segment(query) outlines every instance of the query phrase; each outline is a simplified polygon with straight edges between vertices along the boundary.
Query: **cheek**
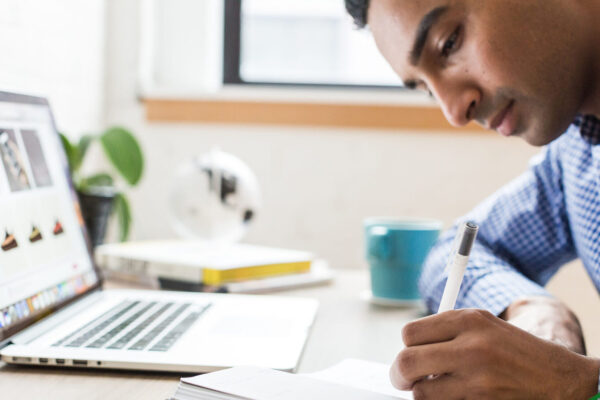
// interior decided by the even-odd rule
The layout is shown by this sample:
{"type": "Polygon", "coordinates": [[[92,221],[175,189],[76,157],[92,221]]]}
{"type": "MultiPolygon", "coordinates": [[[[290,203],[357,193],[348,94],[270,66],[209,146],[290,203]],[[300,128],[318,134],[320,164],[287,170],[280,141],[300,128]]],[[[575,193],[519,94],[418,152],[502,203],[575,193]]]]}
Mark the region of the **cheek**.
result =
{"type": "Polygon", "coordinates": [[[544,102],[557,96],[561,96],[556,74],[564,62],[558,57],[553,56],[547,49],[541,48],[536,40],[529,40],[520,33],[515,31],[498,29],[498,30],[478,35],[480,39],[476,39],[474,44],[477,48],[478,58],[478,67],[486,85],[496,90],[500,89],[521,97],[533,99],[538,102],[544,102]]]}
{"type": "Polygon", "coordinates": [[[488,40],[483,37],[474,41],[472,52],[474,60],[470,67],[482,78],[482,85],[494,93],[501,89],[518,92],[527,91],[526,85],[532,80],[528,75],[526,66],[522,58],[517,56],[514,47],[511,51],[506,41],[500,41],[494,38],[488,40]]]}

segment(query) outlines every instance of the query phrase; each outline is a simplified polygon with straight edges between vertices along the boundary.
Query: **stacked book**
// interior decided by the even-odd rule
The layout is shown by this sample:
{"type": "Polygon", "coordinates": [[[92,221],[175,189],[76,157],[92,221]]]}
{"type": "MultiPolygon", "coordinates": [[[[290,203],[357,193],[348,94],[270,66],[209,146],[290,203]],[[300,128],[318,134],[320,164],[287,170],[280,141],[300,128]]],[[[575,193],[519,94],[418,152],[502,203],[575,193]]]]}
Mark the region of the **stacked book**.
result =
{"type": "Polygon", "coordinates": [[[330,282],[333,275],[323,260],[315,260],[313,255],[308,252],[244,244],[227,244],[202,241],[165,240],[163,241],[144,241],[102,245],[96,248],[95,257],[97,263],[109,278],[140,282],[156,281],[164,289],[218,292],[259,293],[288,288],[330,282]]]}

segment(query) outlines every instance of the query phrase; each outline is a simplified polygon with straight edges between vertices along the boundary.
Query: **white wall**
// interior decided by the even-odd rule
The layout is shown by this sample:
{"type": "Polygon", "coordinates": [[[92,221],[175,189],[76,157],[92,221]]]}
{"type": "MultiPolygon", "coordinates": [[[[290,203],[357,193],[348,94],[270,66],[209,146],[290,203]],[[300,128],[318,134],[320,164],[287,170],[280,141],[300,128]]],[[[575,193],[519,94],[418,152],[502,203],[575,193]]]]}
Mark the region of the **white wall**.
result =
{"type": "Polygon", "coordinates": [[[142,106],[137,100],[136,81],[139,34],[139,9],[136,0],[113,0],[108,3],[107,58],[107,121],[126,125],[139,135],[146,155],[147,169],[142,185],[131,192],[134,216],[133,236],[139,239],[169,237],[174,236],[167,214],[170,179],[177,165],[186,158],[206,152],[214,145],[243,158],[258,175],[264,194],[264,207],[246,241],[311,250],[326,258],[336,267],[358,267],[362,265],[362,219],[368,216],[379,215],[437,217],[448,223],[524,169],[530,156],[539,151],[518,140],[506,140],[493,134],[401,132],[335,129],[193,124],[149,123],[145,121],[142,106]]]}
{"type": "Polygon", "coordinates": [[[92,131],[100,129],[104,121],[104,50],[105,2],[101,0],[49,0],[45,1],[23,0],[0,0],[0,90],[39,95],[48,97],[54,112],[58,128],[76,137],[84,131],[92,131]]]}

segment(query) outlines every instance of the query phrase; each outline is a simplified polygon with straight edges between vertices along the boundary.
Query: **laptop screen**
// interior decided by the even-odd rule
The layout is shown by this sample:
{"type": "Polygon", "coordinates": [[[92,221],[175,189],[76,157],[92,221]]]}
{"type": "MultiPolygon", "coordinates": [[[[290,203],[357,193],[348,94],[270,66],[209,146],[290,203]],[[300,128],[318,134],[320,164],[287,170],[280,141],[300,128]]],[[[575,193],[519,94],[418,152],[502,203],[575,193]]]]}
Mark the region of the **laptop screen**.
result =
{"type": "Polygon", "coordinates": [[[50,109],[44,99],[0,93],[0,341],[64,303],[98,285],[99,279],[92,262],[87,246],[83,221],[75,193],[70,182],[66,160],[60,139],[55,129],[50,109]]]}

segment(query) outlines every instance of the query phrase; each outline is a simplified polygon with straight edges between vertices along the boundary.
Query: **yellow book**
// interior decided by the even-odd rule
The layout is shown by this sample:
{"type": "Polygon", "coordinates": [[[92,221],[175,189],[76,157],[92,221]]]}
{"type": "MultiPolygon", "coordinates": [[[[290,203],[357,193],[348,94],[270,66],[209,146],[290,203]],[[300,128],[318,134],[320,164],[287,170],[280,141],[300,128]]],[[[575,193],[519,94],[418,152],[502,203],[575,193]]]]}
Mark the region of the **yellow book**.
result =
{"type": "Polygon", "coordinates": [[[302,261],[262,265],[225,269],[217,269],[205,268],[203,272],[203,283],[209,285],[219,285],[228,282],[234,282],[253,279],[257,279],[279,275],[309,272],[311,265],[311,260],[302,261]]]}
{"type": "Polygon", "coordinates": [[[289,274],[304,273],[310,271],[313,255],[308,252],[244,244],[216,244],[204,241],[165,240],[167,241],[145,241],[100,245],[96,250],[95,258],[100,267],[111,271],[148,276],[214,286],[226,283],[270,277],[289,274]]]}

